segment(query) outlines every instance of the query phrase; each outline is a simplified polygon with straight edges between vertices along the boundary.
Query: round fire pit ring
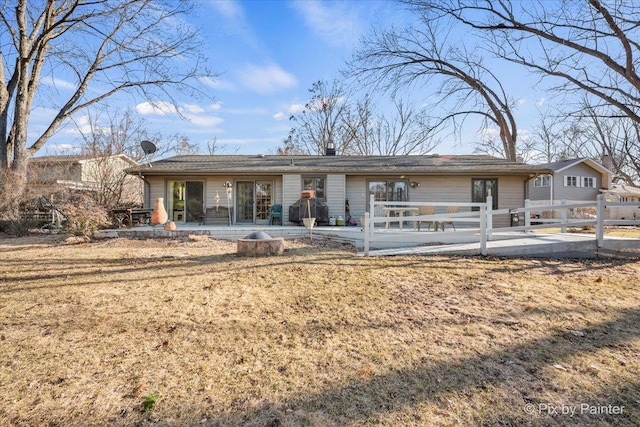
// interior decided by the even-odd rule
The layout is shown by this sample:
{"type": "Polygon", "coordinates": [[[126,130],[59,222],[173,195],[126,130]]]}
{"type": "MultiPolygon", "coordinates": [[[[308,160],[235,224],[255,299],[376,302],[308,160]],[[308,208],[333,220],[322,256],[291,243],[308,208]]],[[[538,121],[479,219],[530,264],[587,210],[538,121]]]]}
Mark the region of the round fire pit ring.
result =
{"type": "Polygon", "coordinates": [[[280,237],[274,238],[263,231],[258,231],[251,233],[244,238],[237,239],[237,255],[251,257],[264,256],[279,255],[284,252],[284,238],[280,237]]]}

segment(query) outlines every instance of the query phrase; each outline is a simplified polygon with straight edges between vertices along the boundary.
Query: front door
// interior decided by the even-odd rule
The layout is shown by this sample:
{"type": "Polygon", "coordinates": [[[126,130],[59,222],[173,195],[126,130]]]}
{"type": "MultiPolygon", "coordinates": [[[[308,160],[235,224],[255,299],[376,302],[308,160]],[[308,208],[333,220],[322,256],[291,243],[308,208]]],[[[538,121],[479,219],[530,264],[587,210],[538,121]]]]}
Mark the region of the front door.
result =
{"type": "Polygon", "coordinates": [[[245,223],[268,224],[269,212],[272,201],[272,183],[261,181],[238,181],[236,185],[236,211],[237,213],[236,222],[241,223],[245,223]]]}

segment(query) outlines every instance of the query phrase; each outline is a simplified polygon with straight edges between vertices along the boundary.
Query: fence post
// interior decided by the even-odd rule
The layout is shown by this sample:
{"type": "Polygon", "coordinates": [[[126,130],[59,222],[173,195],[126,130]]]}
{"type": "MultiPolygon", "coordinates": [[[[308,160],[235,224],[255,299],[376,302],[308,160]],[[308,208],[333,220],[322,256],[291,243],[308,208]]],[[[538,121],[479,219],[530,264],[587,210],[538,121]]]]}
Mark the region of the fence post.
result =
{"type": "Polygon", "coordinates": [[[487,253],[487,234],[486,236],[487,228],[486,209],[486,205],[481,205],[480,208],[480,252],[484,257],[487,253]]]}
{"type": "Polygon", "coordinates": [[[524,217],[525,229],[525,234],[529,234],[530,233],[531,219],[531,211],[526,209],[526,208],[530,208],[530,199],[525,199],[524,204],[525,209],[524,213],[525,219],[524,217]]]}
{"type": "Polygon", "coordinates": [[[375,226],[373,219],[375,216],[375,196],[371,193],[369,203],[370,209],[369,214],[370,220],[369,225],[370,229],[369,230],[371,234],[372,235],[373,235],[375,226]]]}
{"type": "Polygon", "coordinates": [[[596,232],[597,248],[602,248],[604,244],[604,224],[605,208],[604,199],[602,194],[597,195],[597,201],[596,224],[596,232]]]}
{"type": "Polygon", "coordinates": [[[365,256],[369,256],[370,243],[369,226],[370,223],[369,212],[366,212],[364,218],[363,230],[364,232],[364,254],[365,256]]]}
{"type": "Polygon", "coordinates": [[[486,212],[485,210],[486,217],[487,237],[488,241],[492,239],[492,230],[493,226],[492,221],[492,197],[493,196],[489,195],[486,198],[486,212]]]}
{"type": "MultiPolygon", "coordinates": [[[[561,233],[566,233],[567,213],[567,209],[566,207],[561,209],[561,225],[562,223],[561,229],[561,233]]],[[[561,200],[561,205],[566,205],[567,201],[564,199],[561,200]]]]}

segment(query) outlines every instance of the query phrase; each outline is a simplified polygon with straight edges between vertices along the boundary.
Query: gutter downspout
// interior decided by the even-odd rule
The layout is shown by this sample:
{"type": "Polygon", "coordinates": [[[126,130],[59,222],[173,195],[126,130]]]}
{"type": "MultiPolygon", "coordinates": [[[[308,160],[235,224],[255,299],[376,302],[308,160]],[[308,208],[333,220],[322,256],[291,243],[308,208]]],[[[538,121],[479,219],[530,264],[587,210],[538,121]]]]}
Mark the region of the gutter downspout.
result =
{"type": "Polygon", "coordinates": [[[138,170],[138,174],[139,178],[143,180],[143,208],[148,208],[151,206],[150,195],[150,184],[146,179],[144,175],[139,171],[138,170]]]}

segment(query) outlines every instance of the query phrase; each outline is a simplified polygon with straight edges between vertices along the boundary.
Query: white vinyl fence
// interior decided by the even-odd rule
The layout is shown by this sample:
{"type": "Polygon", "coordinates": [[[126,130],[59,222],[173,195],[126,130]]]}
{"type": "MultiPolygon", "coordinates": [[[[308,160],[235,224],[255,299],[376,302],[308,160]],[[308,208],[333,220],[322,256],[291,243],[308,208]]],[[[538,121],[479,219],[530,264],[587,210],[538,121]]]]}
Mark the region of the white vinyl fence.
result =
{"type": "Polygon", "coordinates": [[[389,237],[387,224],[398,223],[398,228],[402,228],[402,223],[421,221],[443,222],[452,221],[457,224],[470,224],[474,225],[452,233],[466,233],[477,236],[480,244],[480,254],[487,255],[487,241],[493,239],[495,235],[504,232],[522,232],[526,236],[532,230],[558,228],[564,233],[568,227],[595,227],[597,246],[602,248],[604,236],[604,225],[631,225],[640,226],[640,220],[629,220],[605,219],[605,208],[610,207],[626,206],[624,207],[640,208],[640,203],[606,202],[601,194],[595,202],[564,203],[544,205],[544,210],[552,213],[543,217],[530,218],[532,213],[541,211],[541,205],[533,205],[529,200],[525,200],[525,206],[520,208],[492,210],[492,197],[487,197],[486,203],[424,202],[399,202],[377,201],[371,195],[370,202],[370,210],[363,218],[364,246],[364,255],[367,256],[372,242],[384,240],[389,237]],[[394,216],[386,214],[389,210],[398,212],[416,210],[420,206],[448,207],[455,206],[467,211],[455,213],[442,213],[430,215],[394,216]],[[518,226],[493,228],[493,216],[506,214],[519,216],[518,226]]]}

